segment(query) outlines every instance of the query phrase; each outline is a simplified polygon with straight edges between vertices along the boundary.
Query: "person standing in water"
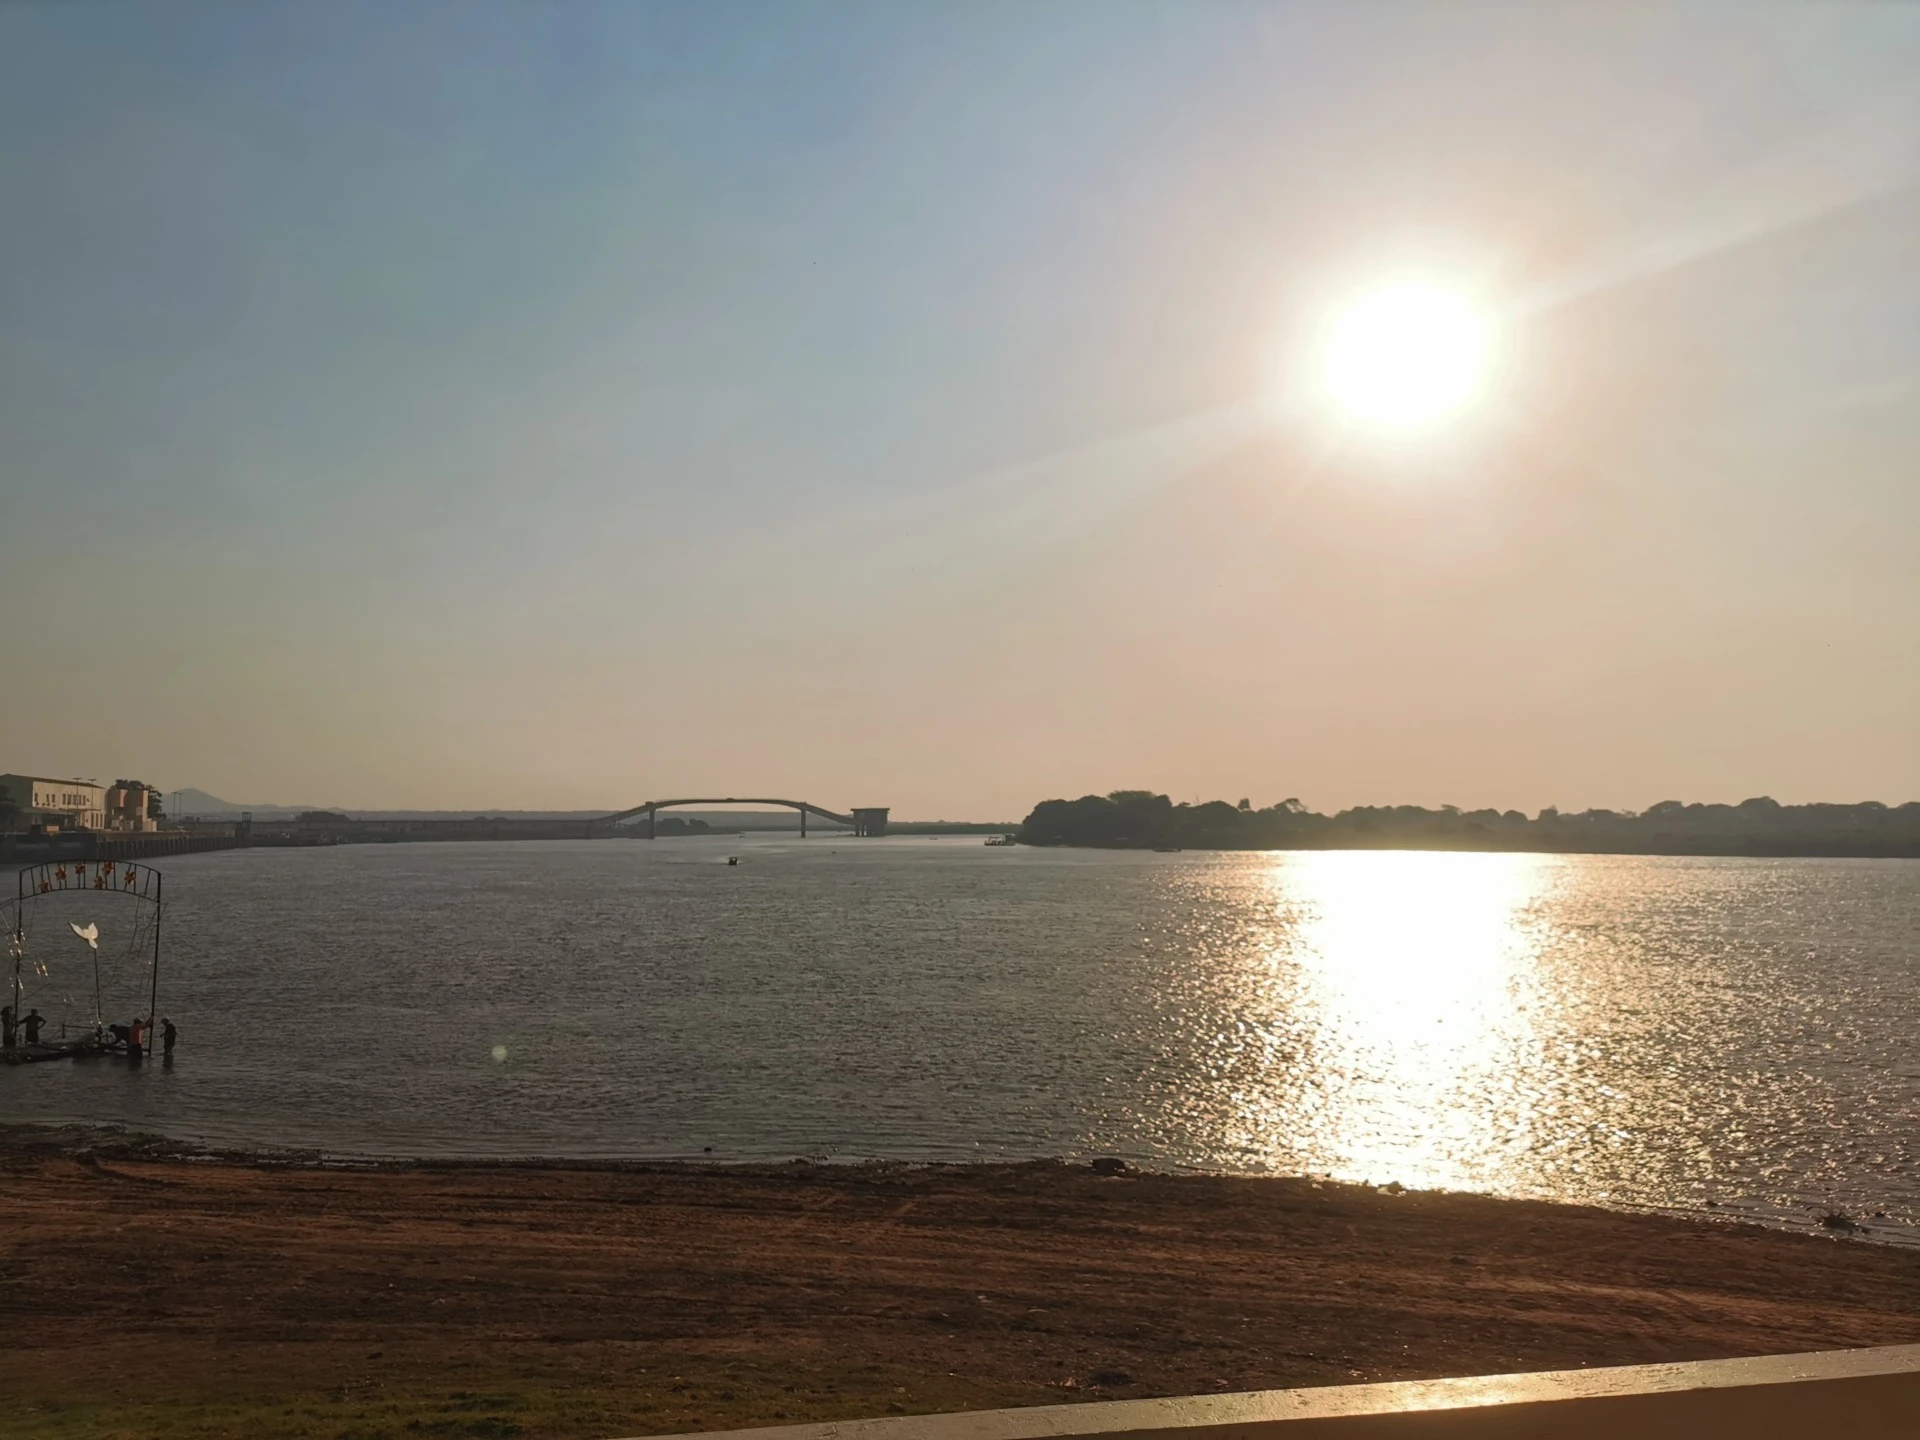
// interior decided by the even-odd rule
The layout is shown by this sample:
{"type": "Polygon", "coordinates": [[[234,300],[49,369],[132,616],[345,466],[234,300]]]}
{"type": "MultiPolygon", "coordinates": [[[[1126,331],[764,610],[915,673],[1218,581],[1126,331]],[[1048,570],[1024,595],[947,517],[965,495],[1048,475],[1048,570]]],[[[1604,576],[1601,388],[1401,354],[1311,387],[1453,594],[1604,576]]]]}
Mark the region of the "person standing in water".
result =
{"type": "Polygon", "coordinates": [[[130,1061],[137,1063],[143,1058],[145,1030],[144,1022],[137,1016],[132,1019],[128,1028],[128,1052],[130,1061]]]}
{"type": "Polygon", "coordinates": [[[36,1045],[40,1044],[40,1032],[45,1020],[36,1009],[31,1009],[23,1021],[27,1045],[36,1045]]]}
{"type": "Polygon", "coordinates": [[[168,1017],[162,1017],[161,1025],[162,1029],[162,1035],[163,1055],[166,1060],[171,1061],[177,1038],[177,1029],[168,1017]]]}

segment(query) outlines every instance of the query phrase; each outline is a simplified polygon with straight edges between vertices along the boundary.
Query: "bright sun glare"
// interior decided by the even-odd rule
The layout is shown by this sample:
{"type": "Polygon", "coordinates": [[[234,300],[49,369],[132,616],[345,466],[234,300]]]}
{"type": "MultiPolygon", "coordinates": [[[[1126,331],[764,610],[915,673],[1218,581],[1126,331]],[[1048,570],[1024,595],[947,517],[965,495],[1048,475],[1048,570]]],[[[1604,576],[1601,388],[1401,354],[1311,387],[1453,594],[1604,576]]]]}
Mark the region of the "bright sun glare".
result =
{"type": "Polygon", "coordinates": [[[1320,362],[1320,379],[1326,394],[1348,418],[1382,428],[1406,431],[1430,427],[1460,412],[1481,393],[1492,354],[1491,324],[1485,314],[1462,292],[1419,281],[1386,285],[1361,295],[1337,314],[1327,334],[1320,362]]]}

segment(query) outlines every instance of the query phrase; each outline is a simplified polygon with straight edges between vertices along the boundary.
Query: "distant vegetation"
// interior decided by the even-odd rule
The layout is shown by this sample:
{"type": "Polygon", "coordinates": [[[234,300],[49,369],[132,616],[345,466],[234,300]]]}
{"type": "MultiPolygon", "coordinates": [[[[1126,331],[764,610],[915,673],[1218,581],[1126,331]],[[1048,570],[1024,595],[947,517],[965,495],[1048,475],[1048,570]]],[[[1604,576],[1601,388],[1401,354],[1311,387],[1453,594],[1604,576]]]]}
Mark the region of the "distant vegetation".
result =
{"type": "Polygon", "coordinates": [[[1036,806],[1018,832],[1023,844],[1119,848],[1277,849],[1388,848],[1625,853],[1839,856],[1920,856],[1920,801],[1893,807],[1878,802],[1784,806],[1764,796],[1733,805],[1664,801],[1640,812],[1596,810],[1565,814],[1550,808],[1531,818],[1519,811],[1428,809],[1416,806],[1358,807],[1329,816],[1307,810],[1294,798],[1257,810],[1247,801],[1176,805],[1165,795],[1136,789],[1074,800],[1050,799],[1036,806]]]}
{"type": "Polygon", "coordinates": [[[713,833],[708,822],[698,818],[688,818],[677,816],[658,816],[655,822],[655,834],[662,838],[671,836],[702,835],[713,833]]]}

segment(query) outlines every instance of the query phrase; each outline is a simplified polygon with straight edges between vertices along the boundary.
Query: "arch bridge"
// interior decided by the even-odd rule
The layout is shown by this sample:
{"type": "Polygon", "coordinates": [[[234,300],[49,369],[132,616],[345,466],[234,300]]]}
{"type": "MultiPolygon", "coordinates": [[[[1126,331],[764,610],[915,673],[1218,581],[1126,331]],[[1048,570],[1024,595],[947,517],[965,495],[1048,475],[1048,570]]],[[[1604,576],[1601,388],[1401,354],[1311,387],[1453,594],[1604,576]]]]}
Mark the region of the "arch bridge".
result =
{"type": "Polygon", "coordinates": [[[808,814],[854,829],[855,836],[876,837],[886,834],[889,807],[854,807],[849,814],[837,813],[807,801],[766,797],[696,797],[647,801],[621,812],[604,817],[599,823],[612,826],[645,814],[647,839],[654,838],[656,813],[664,809],[701,805],[753,805],[792,808],[800,814],[800,835],[805,839],[808,814]]]}

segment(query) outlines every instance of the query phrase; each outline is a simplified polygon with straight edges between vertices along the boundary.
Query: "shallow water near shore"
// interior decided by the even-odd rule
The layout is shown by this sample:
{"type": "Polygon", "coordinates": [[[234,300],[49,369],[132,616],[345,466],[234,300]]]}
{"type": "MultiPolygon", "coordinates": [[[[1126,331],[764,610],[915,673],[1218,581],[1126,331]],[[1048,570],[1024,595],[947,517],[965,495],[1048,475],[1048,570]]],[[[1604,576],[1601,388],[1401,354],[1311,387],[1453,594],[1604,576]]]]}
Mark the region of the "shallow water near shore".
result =
{"type": "MultiPolygon", "coordinates": [[[[743,838],[243,850],[168,860],[160,1006],[182,1029],[174,1065],[92,1061],[0,1068],[0,1118],[106,1123],[205,1142],[389,1155],[969,1160],[1113,1153],[1155,1168],[1284,1173],[1636,1207],[1718,1211],[1804,1227],[1842,1210],[1878,1239],[1913,1239],[1920,1219],[1920,862],[1356,852],[1157,854],[986,848],[974,839],[743,838]]],[[[91,1014],[91,975],[64,921],[100,924],[111,1015],[141,1007],[147,972],[128,946],[136,917],[78,894],[30,914],[27,1004],[75,1026],[91,1014]]]]}

